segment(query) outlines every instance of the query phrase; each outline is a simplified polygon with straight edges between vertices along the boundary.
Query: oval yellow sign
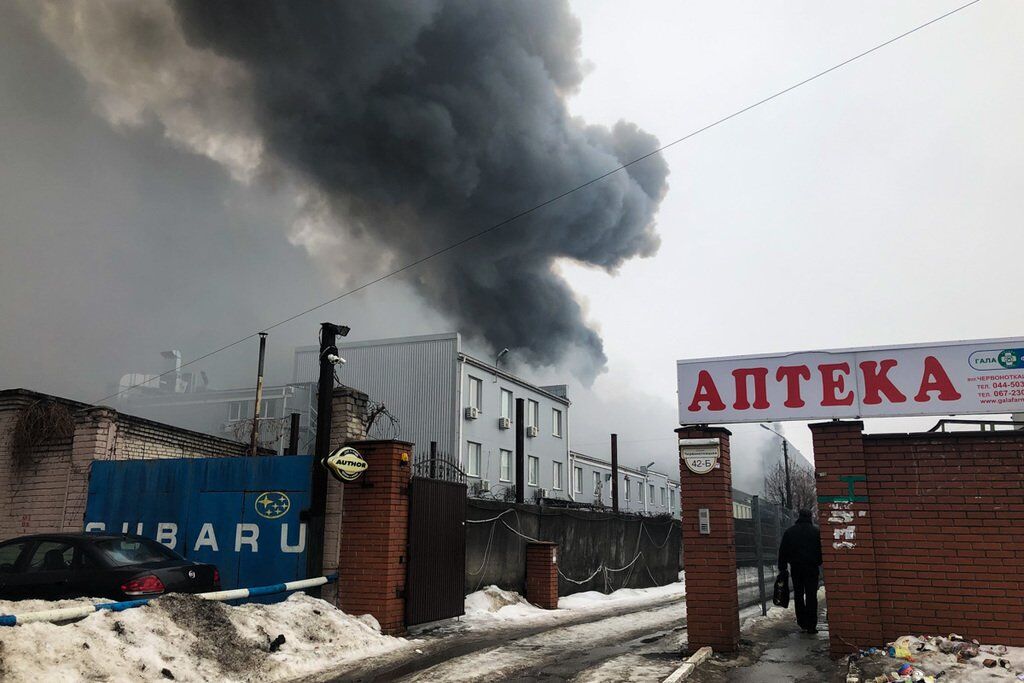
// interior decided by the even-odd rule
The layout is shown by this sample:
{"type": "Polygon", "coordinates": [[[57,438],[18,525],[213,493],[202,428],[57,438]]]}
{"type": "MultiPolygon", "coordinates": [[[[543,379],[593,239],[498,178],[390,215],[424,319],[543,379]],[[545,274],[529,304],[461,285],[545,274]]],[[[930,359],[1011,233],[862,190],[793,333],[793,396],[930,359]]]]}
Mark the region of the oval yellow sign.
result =
{"type": "Polygon", "coordinates": [[[334,477],[340,481],[354,481],[368,468],[368,464],[354,448],[348,447],[343,447],[334,451],[324,460],[323,464],[334,477]]]}

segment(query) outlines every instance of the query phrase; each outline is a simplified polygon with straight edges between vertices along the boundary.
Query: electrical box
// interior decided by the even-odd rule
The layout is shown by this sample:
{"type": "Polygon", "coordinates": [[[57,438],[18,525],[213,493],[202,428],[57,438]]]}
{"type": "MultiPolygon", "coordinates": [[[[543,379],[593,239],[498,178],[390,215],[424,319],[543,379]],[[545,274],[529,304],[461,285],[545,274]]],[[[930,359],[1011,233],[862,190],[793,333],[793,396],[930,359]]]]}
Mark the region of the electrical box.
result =
{"type": "Polygon", "coordinates": [[[698,512],[699,534],[708,535],[710,534],[710,514],[708,508],[700,508],[698,512]]]}

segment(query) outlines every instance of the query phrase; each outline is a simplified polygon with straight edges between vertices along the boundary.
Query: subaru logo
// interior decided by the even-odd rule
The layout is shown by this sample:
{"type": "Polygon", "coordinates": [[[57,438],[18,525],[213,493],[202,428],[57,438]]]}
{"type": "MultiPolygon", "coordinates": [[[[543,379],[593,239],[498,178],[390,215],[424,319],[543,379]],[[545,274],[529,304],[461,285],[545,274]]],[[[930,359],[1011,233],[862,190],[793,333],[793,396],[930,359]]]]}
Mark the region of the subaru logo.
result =
{"type": "Polygon", "coordinates": [[[290,500],[286,494],[282,492],[265,492],[256,498],[255,503],[255,509],[258,515],[267,519],[276,519],[281,517],[289,511],[290,507],[290,500]]]}

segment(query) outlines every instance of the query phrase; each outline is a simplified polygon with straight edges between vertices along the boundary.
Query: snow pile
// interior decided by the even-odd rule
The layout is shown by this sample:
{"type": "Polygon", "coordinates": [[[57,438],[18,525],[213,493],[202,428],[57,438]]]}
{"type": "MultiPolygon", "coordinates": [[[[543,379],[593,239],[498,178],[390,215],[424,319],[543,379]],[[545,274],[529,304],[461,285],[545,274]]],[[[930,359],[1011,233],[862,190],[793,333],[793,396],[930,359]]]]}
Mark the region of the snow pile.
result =
{"type": "Polygon", "coordinates": [[[492,585],[468,595],[465,600],[465,613],[464,624],[472,628],[486,627],[504,622],[517,622],[525,624],[557,623],[582,611],[620,610],[652,604],[657,604],[676,597],[681,599],[685,594],[685,583],[680,582],[658,587],[639,589],[621,589],[609,594],[590,591],[559,598],[557,610],[546,610],[534,606],[518,593],[504,590],[492,585]]]}
{"type": "Polygon", "coordinates": [[[481,590],[470,594],[465,599],[465,617],[488,618],[503,621],[516,620],[545,614],[547,611],[535,606],[530,603],[518,593],[501,589],[493,584],[481,590]]]}
{"type": "Polygon", "coordinates": [[[904,636],[891,643],[883,650],[872,649],[853,656],[867,683],[874,680],[901,681],[937,681],[941,683],[967,683],[1024,680],[1024,648],[1010,648],[1000,645],[984,645],[952,634],[948,637],[926,637],[904,636]]]}
{"type": "MultiPolygon", "coordinates": [[[[0,629],[0,679],[6,682],[65,681],[274,681],[311,673],[404,647],[409,641],[382,635],[373,618],[355,618],[318,599],[297,592],[281,603],[231,606],[186,595],[169,595],[140,608],[118,613],[103,610],[72,624],[33,623],[0,629]]],[[[0,612],[9,613],[55,607],[55,603],[29,601],[0,604],[0,612]]],[[[64,601],[63,607],[95,601],[64,601]]]]}
{"type": "Polygon", "coordinates": [[[623,588],[608,594],[592,591],[583,592],[559,598],[559,609],[565,609],[574,610],[596,608],[605,606],[634,604],[677,597],[683,597],[685,593],[685,582],[678,582],[656,587],[639,589],[623,588]]]}

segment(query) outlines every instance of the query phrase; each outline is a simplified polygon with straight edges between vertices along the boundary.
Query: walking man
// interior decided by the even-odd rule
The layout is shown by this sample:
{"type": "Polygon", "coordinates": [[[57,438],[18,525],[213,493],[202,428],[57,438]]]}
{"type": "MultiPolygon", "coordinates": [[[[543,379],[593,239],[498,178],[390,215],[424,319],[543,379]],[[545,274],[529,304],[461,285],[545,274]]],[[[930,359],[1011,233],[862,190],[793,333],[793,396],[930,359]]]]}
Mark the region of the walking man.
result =
{"type": "Polygon", "coordinates": [[[821,541],[818,528],[813,525],[811,512],[807,510],[800,510],[797,522],[784,533],[779,551],[778,567],[780,572],[785,572],[788,564],[792,580],[797,623],[804,632],[817,633],[817,590],[819,578],[819,568],[822,563],[821,541]]]}

